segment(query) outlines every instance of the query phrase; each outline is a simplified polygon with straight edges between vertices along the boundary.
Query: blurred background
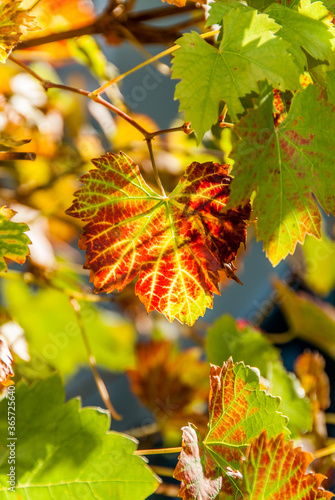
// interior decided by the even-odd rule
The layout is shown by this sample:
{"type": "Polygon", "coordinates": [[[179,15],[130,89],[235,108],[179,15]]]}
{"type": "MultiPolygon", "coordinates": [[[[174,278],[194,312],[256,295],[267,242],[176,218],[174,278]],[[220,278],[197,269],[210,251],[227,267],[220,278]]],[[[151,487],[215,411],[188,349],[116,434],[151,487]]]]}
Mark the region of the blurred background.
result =
{"type": "MultiPolygon", "coordinates": [[[[118,295],[103,295],[100,302],[80,301],[85,328],[114,406],[123,417],[122,422],[112,421],[111,429],[128,433],[139,439],[141,448],[179,446],[182,426],[191,421],[205,432],[207,422],[208,360],[219,365],[230,356],[259,368],[262,376],[269,381],[268,390],[282,397],[290,413],[291,433],[311,451],[327,446],[335,437],[334,361],[335,357],[335,260],[334,221],[324,215],[324,236],[322,242],[308,236],[304,246],[298,245],[295,254],[273,268],[255,237],[254,222],[250,222],[246,249],[241,248],[237,258],[237,274],[243,286],[222,276],[221,295],[214,298],[214,307],[192,327],[170,322],[157,313],[148,313],[135,295],[133,283],[118,295]],[[188,374],[182,373],[187,364],[188,374]]],[[[16,376],[32,380],[57,370],[65,377],[67,399],[80,395],[83,406],[103,406],[90,370],[66,289],[89,295],[94,291],[84,267],[85,255],[77,247],[81,224],[63,213],[72,203],[74,193],[80,186],[79,177],[91,168],[90,160],[108,151],[127,153],[139,166],[148,183],[154,184],[150,160],[142,136],[105,108],[82,96],[58,89],[44,90],[36,79],[9,61],[0,67],[0,141],[3,150],[36,152],[36,161],[14,160],[0,163],[0,200],[18,213],[13,220],[28,223],[31,255],[24,267],[13,264],[7,277],[1,279],[1,335],[8,339],[16,361],[16,376]],[[8,138],[32,140],[28,145],[10,145],[8,138]]],[[[53,32],[77,29],[90,24],[113,4],[103,1],[59,1],[40,0],[32,10],[45,30],[28,35],[21,49],[12,53],[44,79],[92,91],[107,80],[127,71],[171,45],[175,32],[203,29],[204,10],[196,3],[177,14],[149,19],[147,25],[158,29],[151,38],[162,43],[146,43],[139,40],[144,33],[97,34],[29,47],[29,40],[53,32]]],[[[121,109],[127,110],[143,125],[151,130],[180,126],[184,121],[174,97],[175,82],[169,72],[171,60],[168,56],[131,74],[107,92],[108,98],[121,109]]],[[[166,188],[171,191],[191,161],[230,162],[233,131],[215,126],[198,146],[194,136],[180,132],[157,137],[153,145],[157,167],[166,188]]],[[[149,459],[165,482],[156,498],[176,497],[178,483],[170,477],[178,455],[165,455],[149,459]]],[[[138,0],[132,7],[135,26],[153,9],[169,7],[152,0],[138,0]]],[[[329,476],[326,486],[335,493],[332,456],[317,462],[317,470],[329,476]]],[[[35,2],[24,0],[23,7],[29,8],[35,2]]],[[[125,8],[122,2],[112,7],[125,8]]]]}

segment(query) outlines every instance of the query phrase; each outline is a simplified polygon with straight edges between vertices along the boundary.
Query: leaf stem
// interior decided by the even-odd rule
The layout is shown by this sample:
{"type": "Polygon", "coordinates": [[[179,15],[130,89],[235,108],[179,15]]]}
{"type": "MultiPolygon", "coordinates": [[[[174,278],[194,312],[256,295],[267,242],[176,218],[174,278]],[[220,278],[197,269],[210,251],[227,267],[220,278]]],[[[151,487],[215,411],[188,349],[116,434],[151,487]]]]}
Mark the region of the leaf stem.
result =
{"type": "Polygon", "coordinates": [[[153,170],[156,182],[160,190],[163,197],[166,197],[166,194],[160,178],[159,176],[155,162],[152,146],[152,142],[151,138],[147,138],[146,141],[149,152],[153,170]]]}
{"type": "MultiPolygon", "coordinates": [[[[95,95],[99,95],[103,93],[109,86],[118,82],[127,76],[144,67],[155,62],[156,61],[172,53],[180,48],[179,44],[171,47],[150,58],[131,69],[107,82],[103,85],[92,92],[95,95]]],[[[220,30],[217,30],[202,34],[199,36],[204,39],[208,38],[217,34],[221,31],[220,30]]]]}
{"type": "Polygon", "coordinates": [[[151,468],[157,475],[162,476],[169,477],[173,477],[174,471],[174,469],[169,467],[160,466],[151,464],[150,466],[151,468]]]}
{"type": "Polygon", "coordinates": [[[122,420],[122,416],[117,413],[111,402],[106,386],[97,369],[96,363],[96,359],[92,353],[80,311],[81,309],[79,303],[73,296],[70,300],[70,303],[74,310],[77,317],[78,324],[80,329],[87,353],[90,366],[92,372],[99,392],[102,399],[106,407],[110,413],[112,417],[116,420],[122,420]]]}
{"type": "Polygon", "coordinates": [[[168,133],[180,131],[184,131],[186,124],[183,124],[183,125],[176,127],[171,128],[163,129],[150,133],[149,134],[149,138],[151,139],[155,137],[156,136],[163,135],[168,133]]]}
{"type": "Polygon", "coordinates": [[[313,452],[314,459],[324,457],[332,454],[335,453],[335,443],[332,443],[332,444],[326,447],[313,452]]]}
{"type": "Polygon", "coordinates": [[[143,456],[150,455],[165,454],[176,453],[180,453],[182,449],[182,447],[176,447],[172,448],[165,448],[157,449],[139,450],[135,450],[133,454],[143,456]]]}
{"type": "Polygon", "coordinates": [[[335,413],[325,413],[325,417],[326,421],[327,424],[331,424],[335,425],[335,413]]]}
{"type": "MultiPolygon", "coordinates": [[[[157,185],[163,197],[167,197],[156,167],[151,141],[153,137],[170,132],[179,131],[184,129],[184,126],[150,132],[143,127],[135,120],[126,113],[109,102],[100,96],[99,93],[86,91],[78,88],[52,82],[46,80],[41,77],[27,65],[21,61],[10,55],[8,59],[9,59],[40,82],[43,87],[46,91],[49,89],[56,88],[62,90],[68,91],[85,96],[102,105],[126,121],[140,132],[144,137],[146,141],[157,185]]],[[[215,32],[211,32],[212,36],[215,32]]]]}

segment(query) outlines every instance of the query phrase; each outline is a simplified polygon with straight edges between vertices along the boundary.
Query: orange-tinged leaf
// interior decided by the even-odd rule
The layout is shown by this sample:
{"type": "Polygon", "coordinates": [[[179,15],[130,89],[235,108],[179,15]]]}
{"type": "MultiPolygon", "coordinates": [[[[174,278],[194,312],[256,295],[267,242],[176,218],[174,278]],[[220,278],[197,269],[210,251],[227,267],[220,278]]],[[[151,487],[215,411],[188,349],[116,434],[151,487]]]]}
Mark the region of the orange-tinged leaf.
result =
{"type": "Polygon", "coordinates": [[[259,434],[264,427],[271,436],[276,435],[278,429],[283,430],[286,424],[286,417],[277,411],[279,404],[279,398],[268,395],[260,389],[259,377],[253,370],[241,363],[234,364],[231,357],[221,368],[211,364],[209,406],[209,427],[204,442],[218,462],[222,464],[229,464],[236,468],[241,457],[245,452],[252,438],[259,434]]]}
{"type": "Polygon", "coordinates": [[[318,409],[325,410],[330,406],[330,385],[328,376],[325,370],[325,360],[321,354],[317,352],[313,352],[306,350],[302,354],[297,357],[294,366],[294,371],[300,380],[301,384],[304,389],[306,394],[311,400],[311,401],[317,405],[318,409]]]}
{"type": "Polygon", "coordinates": [[[244,498],[251,500],[292,500],[293,498],[299,500],[326,500],[331,499],[334,495],[320,487],[325,475],[310,473],[306,474],[307,467],[313,460],[313,455],[302,451],[301,448],[294,448],[293,441],[285,442],[285,436],[284,434],[268,439],[265,430],[261,435],[253,441],[248,451],[248,455],[246,460],[243,464],[242,469],[244,480],[244,498]]]}
{"type": "Polygon", "coordinates": [[[26,224],[13,222],[11,219],[16,213],[16,212],[4,206],[5,207],[0,208],[0,271],[7,271],[7,260],[12,260],[20,264],[24,263],[29,252],[28,245],[31,242],[24,232],[29,230],[29,228],[26,224]]]}
{"type": "Polygon", "coordinates": [[[136,368],[127,370],[133,392],[138,396],[142,403],[152,411],[157,423],[165,433],[172,429],[179,429],[186,422],[191,420],[200,427],[206,429],[207,423],[207,408],[206,401],[208,397],[208,363],[200,359],[202,352],[199,348],[190,348],[178,353],[173,343],[166,340],[152,341],[145,343],[139,343],[136,348],[136,368]]]}
{"type": "Polygon", "coordinates": [[[35,30],[37,27],[35,19],[24,10],[20,8],[21,0],[5,0],[0,3],[0,62],[4,63],[7,58],[10,54],[12,50],[18,43],[22,34],[26,34],[30,30],[35,30]]]}
{"type": "Polygon", "coordinates": [[[267,429],[271,437],[283,432],[288,432],[285,426],[287,418],[277,411],[279,404],[279,399],[267,394],[260,389],[259,377],[253,370],[242,362],[234,364],[231,357],[221,368],[211,364],[209,407],[209,421],[207,434],[203,442],[196,446],[199,437],[194,427],[189,426],[183,429],[183,447],[176,470],[175,475],[182,483],[180,494],[186,499],[210,500],[216,496],[210,496],[215,489],[218,477],[222,476],[221,490],[231,495],[240,491],[240,462],[254,438],[260,435],[263,429],[267,429]],[[197,496],[200,489],[207,493],[202,496],[197,496]],[[210,479],[216,480],[210,484],[210,479]]]}
{"type": "Polygon", "coordinates": [[[73,204],[67,213],[86,222],[79,244],[80,248],[86,250],[86,268],[91,270],[91,280],[94,284],[96,293],[121,290],[137,276],[136,293],[144,304],[148,312],[156,309],[164,314],[171,321],[175,318],[190,325],[213,304],[213,293],[218,293],[219,270],[227,268],[232,273],[235,256],[241,242],[246,243],[246,221],[250,214],[250,204],[224,211],[228,200],[231,178],[228,174],[228,166],[210,162],[200,164],[194,161],[187,169],[185,174],[171,194],[167,196],[159,195],[146,184],[136,164],[124,154],[108,154],[92,161],[97,168],[82,177],[83,186],[77,193],[73,204]]]}

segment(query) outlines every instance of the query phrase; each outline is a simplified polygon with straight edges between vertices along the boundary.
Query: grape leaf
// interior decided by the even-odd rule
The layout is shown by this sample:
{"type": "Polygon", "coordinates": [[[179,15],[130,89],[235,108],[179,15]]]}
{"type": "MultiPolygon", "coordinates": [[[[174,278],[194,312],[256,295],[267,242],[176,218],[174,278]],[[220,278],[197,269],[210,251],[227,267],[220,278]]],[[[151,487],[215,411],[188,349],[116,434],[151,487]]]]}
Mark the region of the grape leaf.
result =
{"type": "MultiPolygon", "coordinates": [[[[133,392],[139,397],[142,403],[154,412],[157,412],[157,406],[167,416],[170,424],[175,418],[179,421],[180,414],[203,401],[207,399],[208,395],[207,379],[208,373],[208,363],[199,359],[202,352],[198,349],[187,349],[181,352],[176,352],[175,347],[172,342],[162,340],[138,344],[136,348],[136,369],[127,370],[133,392]]],[[[163,420],[162,424],[167,423],[163,420]]]]}
{"type": "MultiPolygon", "coordinates": [[[[253,370],[242,362],[234,364],[231,358],[221,366],[211,365],[210,380],[209,413],[208,432],[198,451],[194,446],[198,438],[195,428],[190,426],[183,428],[183,445],[184,453],[180,456],[182,464],[177,465],[176,477],[184,482],[182,486],[186,495],[193,490],[193,482],[200,488],[206,488],[206,484],[209,478],[209,470],[211,479],[217,480],[220,474],[222,478],[222,489],[230,494],[238,486],[237,479],[241,476],[234,470],[239,466],[239,462],[253,438],[259,435],[264,428],[268,430],[269,435],[274,436],[281,432],[289,432],[285,429],[286,417],[277,411],[279,404],[279,398],[268,395],[260,389],[258,376],[253,370]],[[197,463],[199,467],[194,467],[193,460],[197,463]],[[203,476],[206,480],[198,482],[203,476]],[[201,464],[203,468],[200,473],[199,468],[201,464]],[[208,453],[211,459],[206,459],[208,453]],[[193,450],[194,454],[189,452],[193,450]]],[[[197,496],[183,496],[183,498],[202,498],[197,496]]],[[[217,482],[211,483],[215,491],[217,482]]],[[[205,496],[209,500],[212,496],[205,496]]]]}
{"type": "Polygon", "coordinates": [[[249,218],[250,205],[223,212],[229,196],[230,177],[226,165],[193,162],[171,194],[166,197],[159,195],[146,184],[137,166],[125,154],[115,155],[110,153],[92,161],[97,168],[82,177],[83,186],[76,194],[75,201],[67,213],[86,222],[79,246],[87,252],[85,268],[91,269],[91,276],[96,292],[121,290],[139,274],[139,278],[136,284],[136,292],[149,312],[155,309],[165,314],[170,321],[176,318],[191,325],[199,316],[204,314],[206,307],[212,307],[213,293],[218,293],[218,270],[225,268],[229,276],[234,276],[232,263],[241,242],[245,242],[246,235],[245,220],[249,218]]]}
{"type": "Polygon", "coordinates": [[[233,9],[238,9],[245,12],[248,11],[252,11],[253,9],[242,3],[236,0],[216,0],[209,4],[209,14],[206,22],[206,26],[210,26],[214,24],[220,24],[228,13],[233,9]]]}
{"type": "Polygon", "coordinates": [[[242,203],[249,198],[253,191],[257,191],[253,206],[254,212],[258,219],[257,226],[257,238],[263,240],[266,253],[273,265],[277,265],[281,259],[294,252],[297,242],[303,242],[307,232],[319,238],[321,234],[321,215],[312,193],[316,196],[319,203],[327,213],[335,213],[335,175],[333,167],[334,145],[332,129],[335,125],[335,107],[323,99],[323,91],[317,86],[309,85],[306,89],[297,93],[292,101],[290,110],[284,121],[276,129],[273,118],[273,96],[272,89],[265,91],[258,109],[251,109],[234,129],[241,139],[235,145],[231,156],[235,160],[233,173],[237,177],[233,184],[229,202],[233,205],[242,203]]]}
{"type": "Polygon", "coordinates": [[[258,92],[257,81],[265,79],[273,83],[276,88],[283,90],[300,88],[299,77],[299,71],[291,54],[288,53],[289,43],[274,35],[281,27],[265,14],[259,14],[254,10],[243,12],[241,8],[229,10],[224,18],[223,35],[218,48],[213,47],[205,41],[196,33],[186,34],[176,42],[182,47],[174,53],[173,68],[173,77],[182,79],[176,86],[175,98],[180,99],[180,109],[185,111],[185,120],[190,121],[200,142],[205,132],[218,120],[219,101],[224,100],[228,107],[229,113],[233,120],[237,121],[237,115],[244,111],[240,98],[253,91],[258,92]]]}
{"type": "Polygon", "coordinates": [[[306,56],[302,48],[316,59],[322,60],[331,58],[332,49],[331,40],[332,36],[326,24],[321,20],[327,18],[327,10],[321,2],[315,2],[311,4],[310,0],[301,0],[298,11],[280,4],[273,4],[266,9],[265,13],[275,20],[281,27],[277,34],[279,36],[291,44],[290,51],[295,58],[302,73],[307,63],[306,56]]]}
{"type": "Polygon", "coordinates": [[[177,465],[174,472],[174,477],[182,482],[178,496],[186,500],[212,500],[216,498],[220,491],[222,486],[222,477],[216,463],[206,449],[203,443],[196,427],[191,424],[182,428],[183,433],[182,440],[182,448],[177,465]]]}
{"type": "Polygon", "coordinates": [[[14,47],[19,41],[22,34],[26,34],[30,30],[34,30],[38,28],[34,17],[30,16],[27,11],[19,8],[22,0],[3,0],[0,5],[0,62],[4,63],[14,47]]]}
{"type": "MultiPolygon", "coordinates": [[[[42,498],[46,500],[62,500],[66,498],[94,500],[98,498],[121,498],[125,500],[143,500],[158,487],[158,479],[140,457],[133,455],[137,440],[115,432],[108,432],[110,423],[107,413],[94,408],[80,409],[79,399],[74,399],[64,404],[64,390],[59,376],[53,376],[35,383],[29,387],[23,382],[16,387],[16,434],[19,438],[15,443],[16,458],[16,476],[15,497],[24,500],[42,498]]],[[[0,498],[8,498],[8,457],[10,450],[6,445],[12,442],[7,440],[8,435],[7,414],[7,399],[3,399],[0,404],[0,498]]]]}
{"type": "Polygon", "coordinates": [[[320,487],[321,482],[326,478],[321,474],[310,473],[306,474],[307,467],[315,458],[309,453],[304,452],[301,448],[294,448],[294,441],[285,442],[285,435],[281,434],[268,440],[265,430],[261,435],[253,441],[248,451],[248,456],[242,466],[244,489],[243,493],[248,500],[284,500],[301,499],[326,500],[331,499],[334,495],[320,487]]]}
{"type": "Polygon", "coordinates": [[[30,244],[30,240],[24,233],[25,231],[29,231],[29,227],[23,223],[12,222],[11,219],[17,212],[3,206],[0,210],[0,271],[7,271],[7,265],[6,261],[10,259],[20,264],[24,263],[28,254],[29,256],[29,250],[27,245],[30,244]]]}
{"type": "Polygon", "coordinates": [[[306,393],[317,409],[326,410],[330,405],[330,385],[329,378],[325,370],[326,361],[321,354],[317,352],[313,352],[306,350],[296,358],[294,365],[294,370],[298,377],[306,393]]]}
{"type": "Polygon", "coordinates": [[[302,397],[303,390],[293,373],[287,372],[281,360],[279,352],[261,331],[246,323],[241,325],[228,315],[224,315],[208,330],[206,338],[206,351],[210,362],[219,365],[231,355],[235,361],[242,361],[248,365],[257,367],[264,378],[268,380],[268,390],[272,395],[281,397],[280,411],[290,419],[287,425],[293,437],[312,429],[312,415],[311,406],[307,398],[302,397]]]}

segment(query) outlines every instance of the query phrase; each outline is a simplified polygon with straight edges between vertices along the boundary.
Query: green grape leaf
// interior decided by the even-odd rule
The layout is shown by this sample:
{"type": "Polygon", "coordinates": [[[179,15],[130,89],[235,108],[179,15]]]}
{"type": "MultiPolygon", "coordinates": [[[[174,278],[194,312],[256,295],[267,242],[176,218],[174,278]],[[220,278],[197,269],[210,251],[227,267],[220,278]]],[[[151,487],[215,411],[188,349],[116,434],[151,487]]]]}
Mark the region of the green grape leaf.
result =
{"type": "Polygon", "coordinates": [[[214,24],[220,24],[228,13],[233,9],[238,10],[242,12],[252,11],[253,9],[242,3],[237,0],[217,0],[209,4],[209,14],[206,22],[206,26],[210,26],[214,24]]]}
{"type": "Polygon", "coordinates": [[[248,451],[247,458],[242,465],[243,479],[243,497],[249,500],[273,500],[277,499],[284,500],[303,500],[307,499],[324,500],[329,500],[335,495],[319,486],[325,478],[322,474],[306,473],[308,465],[315,459],[312,454],[302,451],[302,448],[294,448],[294,441],[285,442],[285,435],[281,435],[268,439],[265,430],[258,438],[254,440],[248,451]]]}
{"type": "Polygon", "coordinates": [[[173,68],[173,78],[182,79],[176,86],[175,98],[180,100],[180,109],[185,111],[185,120],[190,121],[199,141],[207,130],[218,120],[219,103],[222,99],[227,104],[230,115],[235,122],[238,115],[245,111],[240,98],[253,91],[259,92],[257,82],[262,79],[266,79],[279,89],[295,89],[300,88],[299,77],[299,71],[292,56],[288,51],[289,47],[288,43],[275,35],[281,26],[264,14],[258,14],[256,10],[244,11],[238,8],[229,10],[224,18],[223,35],[218,47],[214,47],[205,41],[196,33],[186,34],[176,42],[182,47],[174,53],[173,68]]]}
{"type": "Polygon", "coordinates": [[[137,166],[125,154],[115,155],[110,153],[92,161],[97,168],[82,177],[84,185],[76,194],[75,201],[67,213],[86,222],[79,245],[81,249],[86,249],[86,268],[91,269],[91,276],[96,292],[110,292],[116,289],[121,290],[139,274],[135,291],[149,312],[155,309],[165,314],[171,322],[174,318],[192,325],[199,316],[204,314],[206,307],[212,307],[213,293],[218,293],[219,270],[225,269],[228,276],[238,280],[234,273],[233,261],[241,243],[245,243],[246,233],[246,221],[250,214],[250,203],[228,211],[224,211],[229,195],[229,183],[228,166],[210,162],[201,164],[194,162],[190,165],[174,190],[167,196],[159,195],[146,184],[137,166]]]}
{"type": "Polygon", "coordinates": [[[206,338],[206,350],[209,361],[219,365],[231,355],[235,361],[242,361],[248,365],[257,367],[262,377],[268,380],[268,391],[274,396],[281,397],[280,411],[290,419],[287,425],[293,437],[297,436],[302,432],[310,431],[312,427],[312,410],[309,401],[303,396],[304,392],[298,380],[293,374],[286,371],[280,358],[279,352],[265,336],[261,331],[242,321],[235,321],[230,315],[224,315],[208,330],[206,338]]]}
{"type": "Polygon", "coordinates": [[[26,34],[28,30],[32,31],[37,29],[37,24],[35,18],[29,15],[27,11],[20,8],[21,0],[3,0],[0,5],[0,62],[4,63],[12,50],[18,43],[22,34],[26,34]]]}
{"type": "Polygon", "coordinates": [[[7,271],[7,260],[11,260],[21,264],[25,262],[27,254],[29,256],[29,249],[27,245],[31,243],[28,237],[24,233],[30,229],[26,224],[13,222],[11,219],[16,213],[16,212],[3,206],[0,210],[0,271],[4,272],[7,271]]]}
{"type": "Polygon", "coordinates": [[[321,2],[317,2],[311,3],[310,0],[301,0],[298,11],[292,9],[281,4],[273,4],[264,11],[282,27],[276,34],[291,44],[290,51],[294,56],[302,73],[307,63],[306,56],[302,48],[316,59],[324,60],[331,58],[332,49],[331,40],[333,37],[327,26],[322,20],[327,17],[327,10],[321,2]]]}
{"type": "Polygon", "coordinates": [[[329,101],[334,105],[335,105],[335,70],[333,69],[325,72],[326,78],[327,92],[329,101]]]}
{"type": "Polygon", "coordinates": [[[0,498],[5,499],[13,493],[8,493],[9,454],[11,449],[6,445],[14,443],[16,459],[15,469],[15,498],[22,500],[35,499],[52,500],[77,499],[84,498],[88,500],[119,498],[125,500],[143,500],[157,489],[158,479],[141,458],[133,454],[138,445],[135,439],[115,432],[108,432],[110,421],[106,412],[93,408],[80,409],[79,399],[74,399],[64,404],[64,389],[59,376],[52,376],[35,383],[29,387],[24,383],[19,384],[15,391],[16,425],[16,441],[8,439],[8,427],[7,420],[8,402],[5,397],[0,403],[0,498]]]}
{"type": "Polygon", "coordinates": [[[335,145],[332,132],[335,125],[335,108],[323,98],[323,91],[317,86],[309,85],[306,89],[297,93],[293,99],[289,113],[283,122],[276,128],[273,119],[273,94],[271,89],[265,91],[256,110],[252,109],[234,128],[240,139],[235,144],[231,157],[235,160],[233,172],[236,179],[232,184],[232,190],[230,198],[232,205],[243,203],[256,191],[253,207],[257,222],[257,238],[264,240],[264,248],[268,257],[274,266],[289,253],[293,253],[298,241],[303,242],[306,234],[312,234],[318,238],[321,236],[321,214],[312,193],[316,196],[318,202],[327,213],[335,213],[335,175],[333,167],[333,161],[335,145]]]}
{"type": "MultiPolygon", "coordinates": [[[[32,356],[40,361],[40,369],[43,370],[45,363],[57,370],[64,376],[74,372],[80,364],[87,363],[87,354],[82,339],[76,316],[69,302],[68,297],[61,292],[48,288],[33,290],[23,282],[6,281],[2,285],[2,293],[10,313],[25,331],[25,335],[29,345],[29,351],[32,356]]],[[[133,366],[135,362],[135,332],[132,325],[115,312],[103,310],[87,302],[81,302],[81,312],[86,332],[90,340],[91,347],[99,365],[115,371],[122,370],[133,366]]]]}

